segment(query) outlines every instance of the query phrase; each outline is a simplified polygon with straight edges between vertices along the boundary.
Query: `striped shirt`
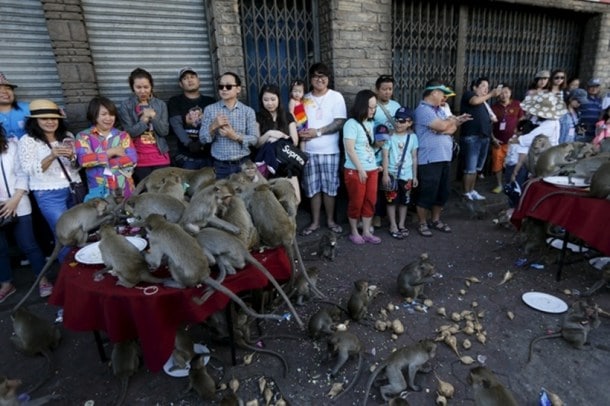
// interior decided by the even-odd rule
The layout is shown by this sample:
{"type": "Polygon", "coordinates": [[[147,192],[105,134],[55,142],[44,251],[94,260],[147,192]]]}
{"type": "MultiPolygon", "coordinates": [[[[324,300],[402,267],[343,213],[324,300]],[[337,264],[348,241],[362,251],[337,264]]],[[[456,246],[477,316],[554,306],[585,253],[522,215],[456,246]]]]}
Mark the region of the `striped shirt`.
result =
{"type": "Polygon", "coordinates": [[[430,128],[430,124],[436,119],[445,120],[446,116],[443,109],[432,105],[422,100],[414,113],[415,131],[419,142],[418,155],[418,164],[421,165],[438,162],[444,162],[451,161],[453,141],[452,136],[447,134],[440,134],[430,128]]]}

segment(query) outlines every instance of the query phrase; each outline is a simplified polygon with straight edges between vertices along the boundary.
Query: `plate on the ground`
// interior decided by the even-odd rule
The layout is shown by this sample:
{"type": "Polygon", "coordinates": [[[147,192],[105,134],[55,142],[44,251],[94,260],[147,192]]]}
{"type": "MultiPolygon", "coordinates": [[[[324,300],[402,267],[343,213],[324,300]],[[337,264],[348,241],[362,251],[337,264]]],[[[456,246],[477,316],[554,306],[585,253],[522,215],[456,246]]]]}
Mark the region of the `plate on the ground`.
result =
{"type": "Polygon", "coordinates": [[[589,187],[590,184],[586,182],[585,178],[573,177],[569,178],[568,176],[550,176],[542,178],[546,182],[557,186],[566,187],[571,187],[580,188],[589,187]]]}
{"type": "MultiPolygon", "coordinates": [[[[103,264],[100,248],[99,250],[99,241],[88,245],[80,249],[75,255],[75,259],[79,262],[85,264],[103,264]]],[[[141,251],[147,246],[147,240],[143,238],[139,237],[131,236],[126,236],[127,240],[141,251]]]]}
{"type": "Polygon", "coordinates": [[[595,268],[601,271],[603,267],[609,264],[610,264],[610,257],[597,257],[589,260],[589,264],[595,268]]]}
{"type": "Polygon", "coordinates": [[[566,311],[568,307],[567,303],[560,299],[554,296],[541,292],[527,292],[522,295],[522,300],[529,306],[537,310],[549,313],[562,313],[566,311]]]}
{"type": "MultiPolygon", "coordinates": [[[[178,369],[170,370],[174,365],[173,353],[166,362],[163,367],[164,371],[169,375],[173,377],[184,377],[188,376],[190,367],[188,363],[185,369],[178,369]]],[[[209,354],[209,350],[207,346],[198,343],[194,343],[194,349],[195,353],[200,354],[209,354]]],[[[204,357],[204,364],[207,364],[209,361],[209,355],[204,357]]]]}
{"type": "MultiPolygon", "coordinates": [[[[567,249],[571,250],[572,252],[579,253],[579,252],[583,253],[589,250],[589,248],[572,243],[568,242],[567,245],[567,249]]],[[[554,248],[558,249],[562,249],[563,244],[563,240],[562,239],[554,238],[549,238],[545,241],[554,248]]]]}

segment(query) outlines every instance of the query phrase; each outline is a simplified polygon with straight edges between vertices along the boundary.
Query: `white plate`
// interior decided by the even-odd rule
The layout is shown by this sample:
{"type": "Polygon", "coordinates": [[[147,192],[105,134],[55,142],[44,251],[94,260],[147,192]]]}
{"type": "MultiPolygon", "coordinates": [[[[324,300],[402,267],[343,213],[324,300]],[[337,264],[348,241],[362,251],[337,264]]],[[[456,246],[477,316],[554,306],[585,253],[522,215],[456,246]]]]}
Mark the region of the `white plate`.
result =
{"type": "MultiPolygon", "coordinates": [[[[173,377],[184,377],[188,376],[189,372],[190,366],[191,365],[187,364],[185,369],[179,369],[169,370],[174,366],[173,353],[166,362],[163,367],[164,371],[169,375],[173,377]]],[[[200,354],[209,353],[209,350],[207,346],[198,343],[194,343],[194,349],[195,353],[200,354]]],[[[210,356],[204,356],[204,363],[206,366],[209,361],[210,356]]]]}
{"type": "Polygon", "coordinates": [[[522,300],[529,306],[537,310],[549,313],[562,313],[567,311],[568,307],[567,303],[560,299],[554,296],[545,293],[539,292],[527,292],[522,295],[522,300]]]}
{"type": "Polygon", "coordinates": [[[565,187],[572,187],[579,188],[588,187],[590,184],[586,182],[584,178],[574,177],[570,178],[566,176],[550,176],[548,177],[544,177],[543,180],[548,183],[558,186],[565,187]]]}
{"type": "Polygon", "coordinates": [[[610,263],[610,257],[597,257],[589,260],[589,264],[595,268],[601,271],[603,267],[610,263]]]}
{"type": "MultiPolygon", "coordinates": [[[[571,250],[572,252],[579,253],[583,253],[589,250],[589,248],[572,243],[568,242],[567,247],[567,249],[571,250]]],[[[549,244],[554,248],[558,249],[562,249],[563,244],[563,240],[556,238],[549,238],[545,241],[549,244]]]]}
{"type": "MultiPolygon", "coordinates": [[[[75,259],[79,262],[85,264],[103,264],[100,248],[99,250],[99,241],[88,245],[80,249],[75,255],[75,259]]],[[[147,240],[143,238],[139,237],[131,236],[126,236],[127,240],[141,251],[148,245],[147,240]]]]}

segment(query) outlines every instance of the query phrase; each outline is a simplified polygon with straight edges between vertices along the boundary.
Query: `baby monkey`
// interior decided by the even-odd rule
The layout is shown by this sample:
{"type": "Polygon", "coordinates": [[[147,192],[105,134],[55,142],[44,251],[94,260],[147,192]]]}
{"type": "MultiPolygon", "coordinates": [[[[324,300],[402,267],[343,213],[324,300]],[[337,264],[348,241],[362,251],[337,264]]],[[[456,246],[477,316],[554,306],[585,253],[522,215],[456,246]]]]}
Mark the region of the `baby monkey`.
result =
{"type": "Polygon", "coordinates": [[[471,369],[467,380],[474,390],[475,406],[516,406],[518,405],[511,392],[506,389],[493,373],[486,367],[482,366],[478,366],[471,369]]]}
{"type": "Polygon", "coordinates": [[[368,289],[369,285],[367,280],[356,280],[354,284],[355,289],[349,299],[347,307],[348,308],[348,312],[351,318],[356,321],[360,321],[366,317],[368,309],[368,305],[370,300],[368,289]]]}
{"type": "Polygon", "coordinates": [[[419,259],[410,263],[403,267],[398,276],[397,281],[397,286],[400,294],[404,297],[411,297],[413,300],[423,296],[424,285],[431,282],[435,273],[435,267],[430,261],[427,253],[422,253],[419,259]]]}
{"type": "Polygon", "coordinates": [[[328,230],[327,232],[323,234],[320,240],[318,253],[319,257],[323,260],[327,260],[334,261],[336,256],[337,244],[337,235],[332,230],[328,230]]]}

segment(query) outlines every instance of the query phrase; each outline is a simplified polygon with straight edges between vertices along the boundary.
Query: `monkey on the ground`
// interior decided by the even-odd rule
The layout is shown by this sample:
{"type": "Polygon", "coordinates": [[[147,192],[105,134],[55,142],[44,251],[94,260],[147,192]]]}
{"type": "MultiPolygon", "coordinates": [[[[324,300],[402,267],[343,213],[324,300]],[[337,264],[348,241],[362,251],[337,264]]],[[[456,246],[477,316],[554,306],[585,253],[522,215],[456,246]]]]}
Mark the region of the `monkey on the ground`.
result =
{"type": "Polygon", "coordinates": [[[56,240],[54,249],[48,260],[29,290],[13,309],[13,313],[24,303],[38,285],[41,279],[52,265],[57,259],[60,252],[64,247],[73,246],[81,247],[86,244],[89,232],[97,228],[103,223],[114,219],[114,215],[112,212],[114,208],[114,204],[104,199],[96,198],[83,203],[81,203],[72,207],[63,213],[57,221],[55,230],[56,240]]]}
{"type": "Polygon", "coordinates": [[[307,278],[306,278],[304,273],[301,272],[296,276],[292,291],[289,296],[292,297],[296,295],[296,303],[299,307],[304,305],[304,299],[310,299],[315,293],[313,289],[316,287],[317,280],[320,272],[317,267],[311,267],[306,270],[307,278]]]}
{"type": "Polygon", "coordinates": [[[145,219],[149,215],[154,213],[164,215],[168,221],[175,223],[179,222],[182,217],[187,205],[184,201],[179,200],[172,196],[156,192],[148,192],[137,195],[133,195],[126,200],[124,211],[129,215],[137,219],[145,219]]]}
{"type": "Polygon", "coordinates": [[[329,356],[337,355],[337,361],[331,372],[331,377],[335,378],[338,372],[348,360],[350,356],[357,356],[358,359],[355,374],[351,381],[348,385],[341,393],[334,397],[335,402],[344,394],[350,390],[356,383],[360,375],[362,367],[362,344],[357,336],[347,331],[336,331],[328,339],[328,344],[329,356]]]}
{"type": "Polygon", "coordinates": [[[121,405],[124,403],[127,393],[129,378],[135,374],[139,368],[139,348],[135,340],[127,340],[122,342],[114,344],[111,356],[111,363],[114,375],[121,380],[121,391],[118,399],[116,405],[121,405]]]}
{"type": "Polygon", "coordinates": [[[315,340],[323,335],[330,335],[334,333],[334,329],[336,322],[338,322],[342,313],[342,310],[335,306],[331,307],[326,307],[322,308],[317,312],[311,316],[308,322],[308,332],[310,337],[315,340]]]}
{"type": "Polygon", "coordinates": [[[248,264],[252,265],[265,276],[274,287],[277,292],[282,298],[295,318],[300,327],[303,329],[304,325],[286,294],[273,275],[255,258],[250,253],[241,242],[238,238],[222,230],[207,227],[201,230],[196,237],[197,242],[202,248],[209,262],[212,263],[212,259],[218,266],[223,279],[226,274],[235,274],[237,269],[242,269],[248,264]]]}
{"type": "Polygon", "coordinates": [[[380,387],[381,396],[387,402],[391,397],[409,388],[420,392],[422,388],[414,383],[416,373],[421,370],[425,372],[422,367],[435,356],[437,344],[433,341],[428,339],[424,339],[412,345],[401,348],[394,352],[373,371],[367,383],[365,395],[363,401],[363,405],[366,406],[367,401],[371,387],[377,376],[384,370],[386,378],[389,380],[388,384],[380,387]],[[408,368],[407,380],[405,380],[402,370],[408,368]]]}
{"type": "Polygon", "coordinates": [[[243,400],[236,395],[233,391],[229,391],[228,393],[224,395],[220,403],[220,406],[244,406],[244,404],[243,400]]]}
{"type": "Polygon", "coordinates": [[[132,288],[141,282],[158,283],[163,283],[162,279],[154,277],[149,271],[148,266],[144,258],[139,249],[129,242],[126,237],[119,235],[111,224],[103,224],[100,230],[100,234],[101,238],[99,246],[103,262],[106,267],[97,273],[107,272],[119,278],[115,284],[129,288],[132,288]]]}
{"type": "Polygon", "coordinates": [[[533,350],[535,343],[544,339],[559,338],[561,337],[575,348],[582,349],[587,342],[589,333],[600,325],[599,314],[599,309],[594,303],[583,300],[577,300],[570,308],[564,317],[560,331],[553,334],[545,335],[535,338],[530,342],[528,358],[528,363],[531,359],[533,350]]]}
{"type": "Polygon", "coordinates": [[[471,369],[467,378],[468,383],[472,386],[474,392],[475,406],[517,406],[518,404],[510,391],[508,391],[491,370],[484,366],[478,366],[471,369]]]}
{"type": "Polygon", "coordinates": [[[40,379],[27,393],[32,393],[42,386],[46,380],[50,377],[52,365],[51,356],[51,351],[58,347],[61,338],[61,334],[59,328],[48,321],[37,316],[22,306],[11,314],[14,334],[10,339],[17,349],[27,355],[32,356],[39,354],[44,355],[47,361],[47,374],[40,379]]]}
{"type": "Polygon", "coordinates": [[[18,398],[16,393],[18,388],[22,385],[22,381],[17,379],[9,379],[5,376],[0,376],[0,406],[41,406],[46,404],[53,400],[61,399],[60,395],[48,395],[38,398],[30,399],[22,402],[18,398]]]}
{"type": "Polygon", "coordinates": [[[195,234],[202,228],[208,226],[218,228],[233,234],[239,234],[240,231],[238,227],[218,217],[220,211],[220,207],[225,201],[229,202],[235,192],[224,182],[222,183],[215,183],[205,187],[194,194],[184,212],[180,222],[186,229],[195,234]]]}
{"type": "Polygon", "coordinates": [[[238,237],[249,251],[259,246],[259,236],[251,217],[241,196],[235,194],[235,190],[229,181],[225,180],[219,180],[216,185],[221,185],[225,188],[230,191],[230,196],[218,202],[219,210],[218,217],[225,221],[234,225],[239,229],[238,237]]]}
{"type": "Polygon", "coordinates": [[[171,356],[173,365],[170,367],[170,371],[178,369],[186,369],[192,359],[196,354],[194,350],[194,343],[188,332],[183,328],[177,328],[174,344],[174,349],[171,356]]]}
{"type": "Polygon", "coordinates": [[[388,406],[408,406],[410,405],[408,401],[405,399],[399,396],[393,398],[388,401],[388,406]]]}
{"type": "Polygon", "coordinates": [[[329,230],[322,235],[319,243],[318,252],[319,257],[323,260],[327,260],[334,261],[336,256],[337,242],[337,235],[331,230],[329,230]]]}
{"type": "Polygon", "coordinates": [[[603,266],[601,270],[602,274],[601,278],[590,288],[585,292],[581,295],[586,297],[593,295],[597,291],[610,282],[610,261],[603,266]]]}
{"type": "Polygon", "coordinates": [[[348,301],[347,308],[349,315],[353,320],[358,321],[364,319],[367,315],[368,307],[370,299],[368,288],[369,286],[368,281],[364,280],[358,280],[354,282],[354,290],[351,295],[348,301]]]}
{"type": "Polygon", "coordinates": [[[416,299],[420,297],[424,297],[423,292],[425,284],[431,282],[436,271],[434,266],[430,261],[427,253],[422,253],[419,259],[408,264],[401,269],[397,278],[397,286],[401,296],[416,299]]]}
{"type": "Polygon", "coordinates": [[[189,385],[186,392],[193,390],[203,399],[208,400],[212,400],[215,398],[216,390],[216,384],[213,378],[209,374],[204,362],[204,357],[200,354],[196,354],[190,362],[189,377],[189,385]]]}
{"type": "MultiPolygon", "coordinates": [[[[282,320],[283,316],[271,314],[258,314],[251,309],[235,294],[230,290],[210,277],[210,270],[208,261],[197,241],[178,225],[167,222],[160,214],[150,214],[145,221],[145,225],[149,240],[149,251],[145,255],[146,263],[155,268],[159,267],[163,258],[167,257],[169,271],[177,287],[194,287],[202,283],[224,294],[239,305],[244,311],[253,317],[277,320],[282,320]]],[[[193,298],[198,304],[203,304],[202,299],[193,298]]]]}

